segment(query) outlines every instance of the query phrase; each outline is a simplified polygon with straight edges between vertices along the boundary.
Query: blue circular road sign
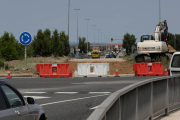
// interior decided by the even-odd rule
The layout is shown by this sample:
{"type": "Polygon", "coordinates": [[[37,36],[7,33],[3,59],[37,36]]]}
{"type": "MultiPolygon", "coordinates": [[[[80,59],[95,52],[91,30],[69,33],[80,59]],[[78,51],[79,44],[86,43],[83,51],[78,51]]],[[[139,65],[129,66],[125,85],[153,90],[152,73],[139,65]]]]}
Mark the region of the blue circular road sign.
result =
{"type": "Polygon", "coordinates": [[[30,44],[32,39],[31,34],[27,32],[24,32],[20,35],[20,39],[19,37],[21,44],[25,45],[29,45],[30,44]]]}

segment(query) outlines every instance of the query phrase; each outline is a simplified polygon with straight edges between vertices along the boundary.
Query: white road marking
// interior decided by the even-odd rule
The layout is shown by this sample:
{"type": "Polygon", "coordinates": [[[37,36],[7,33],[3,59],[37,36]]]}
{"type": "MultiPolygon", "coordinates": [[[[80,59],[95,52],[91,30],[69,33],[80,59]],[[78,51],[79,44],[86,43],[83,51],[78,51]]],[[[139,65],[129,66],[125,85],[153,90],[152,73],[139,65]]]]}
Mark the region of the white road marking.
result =
{"type": "Polygon", "coordinates": [[[24,92],[22,93],[33,94],[43,94],[48,92],[24,92]]]}
{"type": "Polygon", "coordinates": [[[98,106],[95,106],[95,107],[88,109],[91,110],[98,108],[98,106]]]}
{"type": "Polygon", "coordinates": [[[38,96],[24,96],[25,98],[30,97],[34,98],[35,99],[41,99],[48,98],[52,98],[50,97],[38,96]]]}
{"type": "Polygon", "coordinates": [[[110,94],[112,92],[89,92],[89,94],[110,94]]]}
{"type": "Polygon", "coordinates": [[[77,94],[79,92],[55,92],[55,94],[77,94]]]}
{"type": "Polygon", "coordinates": [[[105,95],[100,95],[87,97],[80,98],[67,100],[54,102],[43,104],[39,105],[41,106],[52,105],[53,104],[62,103],[74,101],[86,99],[98,97],[110,95],[108,94],[103,94],[105,95]]]}

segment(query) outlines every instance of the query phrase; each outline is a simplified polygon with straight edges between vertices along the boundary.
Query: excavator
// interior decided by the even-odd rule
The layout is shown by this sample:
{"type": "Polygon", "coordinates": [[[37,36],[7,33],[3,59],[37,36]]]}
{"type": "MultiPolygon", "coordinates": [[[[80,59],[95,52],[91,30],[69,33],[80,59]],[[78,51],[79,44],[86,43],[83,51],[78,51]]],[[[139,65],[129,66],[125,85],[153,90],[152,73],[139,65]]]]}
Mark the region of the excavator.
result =
{"type": "Polygon", "coordinates": [[[163,58],[169,60],[170,53],[168,47],[167,40],[168,32],[168,28],[167,21],[165,20],[161,22],[159,22],[156,26],[154,36],[152,35],[142,35],[140,39],[140,42],[137,43],[137,53],[139,53],[135,56],[135,60],[137,63],[142,62],[155,62],[159,61],[163,58]],[[164,31],[163,33],[161,32],[164,31]]]}

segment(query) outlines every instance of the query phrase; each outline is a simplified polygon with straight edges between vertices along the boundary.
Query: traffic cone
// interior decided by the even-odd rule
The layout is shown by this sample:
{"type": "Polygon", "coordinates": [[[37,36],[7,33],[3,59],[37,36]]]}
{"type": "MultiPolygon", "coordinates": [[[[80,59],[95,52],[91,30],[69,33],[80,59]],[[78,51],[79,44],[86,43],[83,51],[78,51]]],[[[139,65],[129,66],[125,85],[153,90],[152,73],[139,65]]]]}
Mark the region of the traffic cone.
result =
{"type": "Polygon", "coordinates": [[[165,68],[164,75],[168,75],[167,72],[167,68],[165,68]]]}
{"type": "Polygon", "coordinates": [[[116,69],[116,72],[115,77],[119,77],[118,73],[118,69],[116,69]]]}
{"type": "Polygon", "coordinates": [[[10,79],[11,78],[10,71],[11,70],[8,70],[8,74],[7,78],[10,79]]]}

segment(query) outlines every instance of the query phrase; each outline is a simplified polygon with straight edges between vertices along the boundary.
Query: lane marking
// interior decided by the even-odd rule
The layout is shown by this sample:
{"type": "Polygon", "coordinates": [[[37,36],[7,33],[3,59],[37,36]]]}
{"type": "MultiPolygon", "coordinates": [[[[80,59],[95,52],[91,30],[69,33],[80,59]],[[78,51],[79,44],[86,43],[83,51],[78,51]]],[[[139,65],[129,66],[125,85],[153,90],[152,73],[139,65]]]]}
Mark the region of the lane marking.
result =
{"type": "Polygon", "coordinates": [[[25,98],[30,97],[34,98],[35,99],[41,99],[48,98],[52,98],[50,97],[38,96],[24,96],[25,98]]]}
{"type": "Polygon", "coordinates": [[[111,94],[111,92],[89,92],[89,94],[111,94]]]}
{"type": "Polygon", "coordinates": [[[55,94],[76,94],[80,92],[78,92],[55,92],[55,94]]]}
{"type": "Polygon", "coordinates": [[[95,107],[88,109],[91,110],[98,108],[98,106],[95,106],[95,107]]]}
{"type": "Polygon", "coordinates": [[[48,92],[24,92],[22,93],[33,94],[43,94],[48,92]]]}
{"type": "Polygon", "coordinates": [[[87,97],[80,98],[67,100],[54,102],[43,104],[39,105],[41,106],[52,105],[53,104],[62,103],[74,101],[88,99],[98,97],[106,96],[110,94],[103,94],[105,95],[100,95],[87,97]]]}

